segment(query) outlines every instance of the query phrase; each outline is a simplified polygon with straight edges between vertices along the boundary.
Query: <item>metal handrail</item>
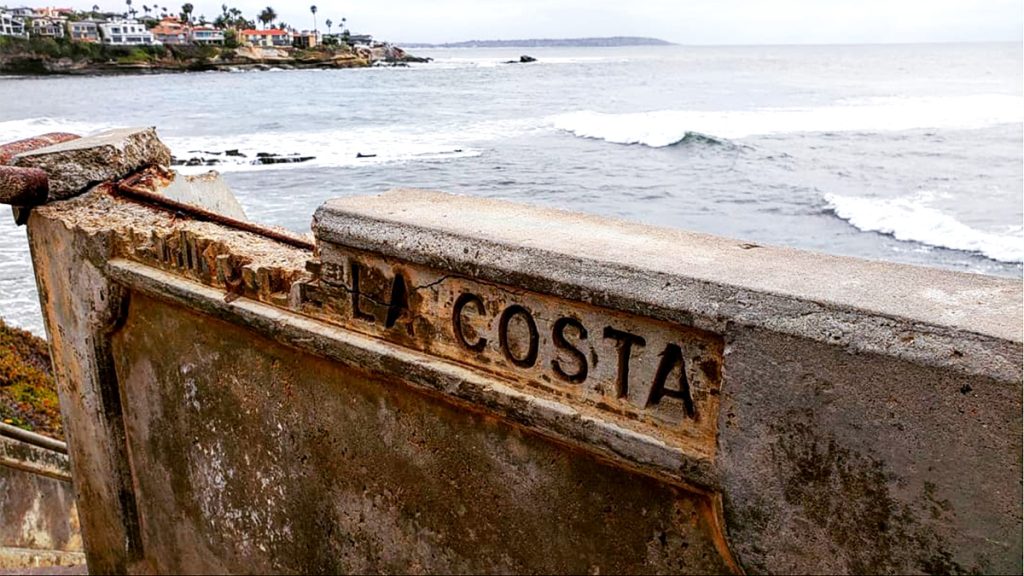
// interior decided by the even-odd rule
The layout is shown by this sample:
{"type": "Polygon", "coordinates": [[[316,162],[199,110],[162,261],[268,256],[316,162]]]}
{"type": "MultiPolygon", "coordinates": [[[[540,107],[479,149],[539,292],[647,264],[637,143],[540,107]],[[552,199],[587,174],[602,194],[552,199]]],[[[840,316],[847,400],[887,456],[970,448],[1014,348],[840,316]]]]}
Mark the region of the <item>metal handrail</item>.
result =
{"type": "Polygon", "coordinates": [[[65,454],[68,454],[67,444],[63,442],[32,432],[0,422],[0,435],[27,443],[37,447],[65,454]]]}

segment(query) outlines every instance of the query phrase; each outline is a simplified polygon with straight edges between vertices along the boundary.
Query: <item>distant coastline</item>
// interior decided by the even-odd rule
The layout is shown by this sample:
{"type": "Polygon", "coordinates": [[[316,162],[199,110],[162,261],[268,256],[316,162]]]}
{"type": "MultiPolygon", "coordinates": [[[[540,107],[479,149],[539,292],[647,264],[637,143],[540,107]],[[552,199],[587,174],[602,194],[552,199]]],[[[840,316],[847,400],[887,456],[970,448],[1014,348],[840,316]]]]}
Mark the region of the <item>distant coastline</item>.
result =
{"type": "Polygon", "coordinates": [[[400,45],[409,48],[495,48],[518,47],[526,48],[549,47],[615,47],[638,46],[666,46],[675,44],[661,39],[646,37],[616,36],[618,37],[596,37],[553,39],[548,38],[534,39],[490,40],[473,40],[458,42],[434,44],[426,43],[405,42],[400,45]]]}
{"type": "Polygon", "coordinates": [[[48,75],[82,75],[141,74],[222,70],[251,70],[323,68],[332,69],[377,66],[397,66],[430,60],[409,54],[397,46],[383,45],[370,47],[324,46],[307,49],[242,46],[231,48],[220,46],[111,46],[100,44],[81,44],[56,41],[52,39],[24,39],[0,37],[0,74],[25,76],[48,75]]]}

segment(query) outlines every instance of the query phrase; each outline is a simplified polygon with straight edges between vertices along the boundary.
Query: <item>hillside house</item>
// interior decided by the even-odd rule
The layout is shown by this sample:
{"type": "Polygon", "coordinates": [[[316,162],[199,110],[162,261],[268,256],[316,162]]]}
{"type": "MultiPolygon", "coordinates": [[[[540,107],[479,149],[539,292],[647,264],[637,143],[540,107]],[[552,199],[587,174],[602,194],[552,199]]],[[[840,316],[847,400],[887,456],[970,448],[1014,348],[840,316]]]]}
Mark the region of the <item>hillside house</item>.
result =
{"type": "Polygon", "coordinates": [[[132,19],[119,19],[99,24],[103,44],[119,46],[139,46],[159,44],[142,23],[132,19]]]}
{"type": "Polygon", "coordinates": [[[149,30],[156,41],[166,45],[183,45],[189,43],[189,29],[177,19],[173,18],[165,18],[156,26],[149,30]]]}
{"type": "Polygon", "coordinates": [[[0,10],[0,36],[5,36],[27,38],[27,34],[25,29],[24,20],[16,15],[12,12],[0,10]]]}
{"type": "Polygon", "coordinates": [[[189,41],[194,44],[201,45],[223,45],[225,42],[225,35],[223,30],[215,28],[211,26],[195,26],[190,29],[189,36],[189,41]]]}
{"type": "Polygon", "coordinates": [[[58,38],[63,38],[65,35],[65,30],[67,22],[65,18],[37,17],[31,20],[31,35],[39,37],[58,38]]]}
{"type": "Polygon", "coordinates": [[[297,48],[306,49],[314,48],[321,44],[320,34],[313,31],[305,30],[301,32],[295,32],[293,35],[292,45],[297,48]]]}
{"type": "Polygon", "coordinates": [[[238,32],[238,36],[240,44],[246,44],[254,46],[283,48],[292,46],[292,36],[290,32],[285,30],[272,29],[262,30],[249,29],[238,32]]]}
{"type": "Polygon", "coordinates": [[[68,32],[72,41],[79,42],[96,43],[100,43],[99,28],[101,21],[93,20],[84,20],[82,21],[72,21],[68,23],[68,32]]]}

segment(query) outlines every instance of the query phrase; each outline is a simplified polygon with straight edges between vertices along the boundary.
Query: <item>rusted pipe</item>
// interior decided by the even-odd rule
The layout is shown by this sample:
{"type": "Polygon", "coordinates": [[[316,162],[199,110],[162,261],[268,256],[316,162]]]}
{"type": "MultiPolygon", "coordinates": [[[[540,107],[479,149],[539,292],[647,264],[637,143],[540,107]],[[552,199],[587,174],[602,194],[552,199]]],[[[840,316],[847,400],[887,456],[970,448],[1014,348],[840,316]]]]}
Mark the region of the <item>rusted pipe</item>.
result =
{"type": "Polygon", "coordinates": [[[0,165],[0,203],[16,206],[36,206],[46,202],[49,190],[48,174],[39,168],[23,168],[0,165]]]}
{"type": "Polygon", "coordinates": [[[146,203],[196,220],[212,222],[235,229],[256,234],[300,249],[315,250],[315,244],[306,239],[296,235],[228,217],[221,214],[170,199],[164,196],[130,185],[130,180],[115,183],[111,188],[114,193],[126,198],[146,203]]]}
{"type": "Polygon", "coordinates": [[[11,438],[20,441],[45,449],[65,454],[67,454],[67,447],[66,443],[22,429],[0,422],[0,436],[11,438]]]}
{"type": "Polygon", "coordinates": [[[69,133],[53,132],[34,137],[11,142],[6,144],[0,145],[0,165],[5,165],[9,163],[14,156],[26,152],[80,138],[80,136],[69,133]]]}

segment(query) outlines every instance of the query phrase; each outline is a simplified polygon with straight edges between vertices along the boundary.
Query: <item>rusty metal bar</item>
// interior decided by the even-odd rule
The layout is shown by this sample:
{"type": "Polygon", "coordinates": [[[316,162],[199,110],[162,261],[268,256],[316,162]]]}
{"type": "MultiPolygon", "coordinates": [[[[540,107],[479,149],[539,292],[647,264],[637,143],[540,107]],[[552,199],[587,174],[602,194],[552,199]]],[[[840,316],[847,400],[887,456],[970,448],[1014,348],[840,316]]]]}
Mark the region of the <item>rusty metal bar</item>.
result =
{"type": "Polygon", "coordinates": [[[249,222],[242,221],[191,205],[173,200],[161,195],[133,186],[122,180],[111,187],[114,193],[132,200],[140,201],[202,221],[212,222],[232,228],[266,237],[295,247],[312,251],[316,248],[314,243],[298,236],[271,229],[249,222]]]}
{"type": "Polygon", "coordinates": [[[39,168],[24,168],[0,165],[0,203],[17,206],[32,206],[42,204],[46,202],[49,192],[48,174],[39,168]]]}
{"type": "Polygon", "coordinates": [[[35,433],[0,422],[0,435],[27,443],[37,447],[65,454],[69,453],[68,452],[66,443],[35,433]]]}
{"type": "Polygon", "coordinates": [[[0,165],[7,165],[13,157],[22,153],[57,144],[73,140],[80,139],[78,135],[69,133],[53,132],[30,138],[15,141],[0,145],[0,165]]]}

